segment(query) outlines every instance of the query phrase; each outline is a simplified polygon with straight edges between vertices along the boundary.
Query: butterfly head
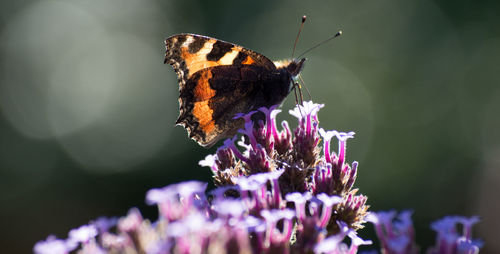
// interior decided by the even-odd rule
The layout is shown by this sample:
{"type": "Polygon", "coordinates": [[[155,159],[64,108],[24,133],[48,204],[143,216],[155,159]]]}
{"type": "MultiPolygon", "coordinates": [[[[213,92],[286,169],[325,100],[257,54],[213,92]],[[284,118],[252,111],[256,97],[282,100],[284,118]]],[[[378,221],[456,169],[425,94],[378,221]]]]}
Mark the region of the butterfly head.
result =
{"type": "Polygon", "coordinates": [[[299,60],[298,59],[294,59],[285,67],[292,76],[294,78],[298,76],[302,70],[303,69],[306,58],[303,58],[299,60]]]}
{"type": "Polygon", "coordinates": [[[293,79],[297,78],[300,73],[304,67],[304,64],[306,60],[306,58],[301,58],[300,60],[298,59],[288,60],[276,61],[274,62],[275,66],[279,69],[286,69],[293,79]]]}

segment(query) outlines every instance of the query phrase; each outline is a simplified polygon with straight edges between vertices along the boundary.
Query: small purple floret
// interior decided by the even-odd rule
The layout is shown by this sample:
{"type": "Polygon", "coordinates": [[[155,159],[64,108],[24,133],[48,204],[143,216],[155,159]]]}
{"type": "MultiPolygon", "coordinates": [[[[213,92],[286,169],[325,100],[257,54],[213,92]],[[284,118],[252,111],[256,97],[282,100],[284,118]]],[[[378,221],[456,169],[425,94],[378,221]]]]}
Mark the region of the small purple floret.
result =
{"type": "Polygon", "coordinates": [[[201,166],[205,166],[210,167],[213,173],[215,173],[220,170],[219,169],[216,162],[217,158],[217,155],[212,155],[210,154],[206,156],[204,160],[199,161],[199,165],[201,166]]]}
{"type": "Polygon", "coordinates": [[[69,233],[69,239],[77,243],[87,243],[92,239],[93,239],[98,235],[98,231],[96,227],[93,225],[83,225],[76,229],[72,229],[69,233]]]}
{"type": "Polygon", "coordinates": [[[338,234],[330,236],[316,245],[314,249],[314,253],[339,254],[352,254],[357,253],[358,247],[361,245],[371,245],[372,241],[368,240],[364,240],[358,236],[355,231],[349,228],[346,223],[339,221],[338,223],[340,230],[338,234]],[[349,247],[342,241],[347,235],[351,239],[351,243],[349,247]]]}
{"type": "Polygon", "coordinates": [[[71,246],[73,247],[68,246],[68,245],[65,240],[58,239],[54,236],[49,236],[45,241],[41,241],[36,243],[33,249],[34,253],[37,254],[66,254],[73,250],[76,246],[71,246]]]}
{"type": "Polygon", "coordinates": [[[419,249],[414,240],[414,231],[413,224],[411,220],[412,211],[403,211],[396,218],[396,211],[389,211],[387,212],[372,212],[367,216],[366,220],[374,224],[376,232],[381,244],[381,249],[388,253],[400,254],[413,253],[418,253],[419,249]]]}

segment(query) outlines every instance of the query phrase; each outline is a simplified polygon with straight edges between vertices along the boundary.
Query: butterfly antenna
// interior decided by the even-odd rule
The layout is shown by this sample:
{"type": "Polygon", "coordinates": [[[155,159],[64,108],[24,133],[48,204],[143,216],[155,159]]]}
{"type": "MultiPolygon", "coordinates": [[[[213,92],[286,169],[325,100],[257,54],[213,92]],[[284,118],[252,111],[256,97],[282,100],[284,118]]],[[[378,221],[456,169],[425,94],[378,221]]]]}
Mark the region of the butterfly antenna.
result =
{"type": "Polygon", "coordinates": [[[301,31],[306,20],[306,16],[304,16],[306,15],[302,16],[302,20],[301,25],[299,29],[298,33],[295,40],[292,52],[292,56],[291,58],[293,59],[296,47],[301,31]]]}
{"type": "Polygon", "coordinates": [[[321,42],[310,48],[298,56],[297,58],[299,58],[312,50],[318,47],[335,38],[341,35],[342,35],[342,31],[341,30],[339,31],[334,35],[321,42]]]}

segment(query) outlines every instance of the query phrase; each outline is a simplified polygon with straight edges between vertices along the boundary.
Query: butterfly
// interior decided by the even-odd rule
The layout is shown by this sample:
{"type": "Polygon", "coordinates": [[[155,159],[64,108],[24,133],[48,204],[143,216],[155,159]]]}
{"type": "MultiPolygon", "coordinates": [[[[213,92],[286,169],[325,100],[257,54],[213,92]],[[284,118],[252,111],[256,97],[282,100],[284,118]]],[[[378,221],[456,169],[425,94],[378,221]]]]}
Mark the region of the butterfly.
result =
{"type": "Polygon", "coordinates": [[[177,74],[179,86],[179,103],[180,113],[176,123],[186,128],[189,136],[203,147],[210,147],[220,139],[233,136],[244,124],[243,118],[233,119],[237,113],[246,113],[257,110],[262,107],[269,107],[283,102],[296,83],[295,81],[304,66],[305,58],[273,62],[263,55],[238,45],[202,35],[186,34],[173,35],[165,40],[166,50],[164,63],[169,63],[177,74]]]}

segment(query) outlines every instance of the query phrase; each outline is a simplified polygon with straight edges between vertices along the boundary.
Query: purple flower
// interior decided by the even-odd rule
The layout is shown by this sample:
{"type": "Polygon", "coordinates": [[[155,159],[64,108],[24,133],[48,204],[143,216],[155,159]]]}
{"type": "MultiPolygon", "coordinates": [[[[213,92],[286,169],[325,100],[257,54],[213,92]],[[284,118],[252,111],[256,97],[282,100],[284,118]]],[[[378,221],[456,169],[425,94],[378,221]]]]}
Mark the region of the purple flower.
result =
{"type": "Polygon", "coordinates": [[[294,206],[296,211],[296,215],[299,221],[301,221],[305,219],[306,213],[306,208],[305,206],[307,201],[309,201],[312,197],[311,193],[307,192],[303,194],[298,192],[293,192],[295,193],[290,193],[285,196],[286,200],[290,202],[294,202],[294,206]]]}
{"type": "Polygon", "coordinates": [[[216,155],[216,160],[218,168],[223,170],[235,167],[235,158],[233,153],[232,150],[227,148],[222,147],[217,150],[216,155]]]}
{"type": "MultiPolygon", "coordinates": [[[[257,125],[252,122],[251,116],[257,112],[253,111],[247,114],[239,114],[237,117],[243,118],[245,122],[244,129],[238,132],[243,133],[250,145],[247,145],[242,136],[242,141],[237,144],[246,149],[242,156],[244,159],[239,158],[245,162],[248,174],[254,174],[264,172],[270,172],[273,170],[269,158],[272,154],[274,145],[273,134],[273,124],[269,121],[273,121],[274,117],[277,113],[277,111],[272,112],[275,107],[271,107],[270,109],[261,108],[260,110],[265,114],[267,119],[270,119],[265,126],[261,121],[257,125]]],[[[233,141],[232,151],[237,150],[233,141]]]]}
{"type": "Polygon", "coordinates": [[[114,217],[110,218],[104,217],[100,217],[90,223],[93,225],[94,225],[99,232],[100,233],[108,232],[110,228],[116,226],[118,219],[114,217]]]}
{"type": "Polygon", "coordinates": [[[267,174],[269,173],[262,173],[258,174],[252,175],[248,177],[244,177],[244,176],[237,179],[236,183],[242,191],[252,191],[264,189],[262,190],[265,191],[265,186],[263,186],[267,183],[268,179],[267,174]]]}
{"type": "Polygon", "coordinates": [[[326,227],[332,214],[332,207],[340,202],[342,198],[334,196],[331,197],[325,194],[322,194],[314,197],[309,193],[291,193],[286,195],[286,201],[293,202],[297,219],[296,234],[296,240],[293,248],[298,253],[304,253],[311,249],[326,236],[326,227]]]}
{"type": "Polygon", "coordinates": [[[277,135],[275,116],[276,118],[277,114],[281,112],[281,110],[277,109],[277,104],[272,106],[268,108],[264,107],[259,108],[259,112],[260,111],[265,114],[266,122],[266,131],[265,135],[266,139],[270,139],[272,135],[275,139],[277,135]]]}
{"type": "Polygon", "coordinates": [[[72,244],[68,245],[68,243],[64,240],[58,239],[54,236],[50,235],[45,241],[40,241],[36,243],[33,249],[34,253],[37,254],[64,254],[68,253],[73,250],[77,246],[72,244]]]}
{"type": "Polygon", "coordinates": [[[340,195],[350,190],[355,180],[356,176],[358,163],[353,161],[352,168],[344,163],[345,157],[346,139],[353,138],[354,132],[345,133],[334,131],[325,131],[321,128],[319,132],[322,136],[324,140],[324,155],[326,164],[319,164],[315,172],[313,189],[314,193],[324,193],[340,195]],[[333,136],[336,136],[339,141],[339,149],[338,154],[331,153],[329,147],[330,141],[333,136]]]}
{"type": "Polygon", "coordinates": [[[98,235],[98,231],[96,227],[95,226],[91,224],[92,225],[83,225],[76,229],[72,229],[69,233],[69,241],[71,241],[77,243],[87,243],[92,239],[93,239],[98,235]]]}
{"type": "Polygon", "coordinates": [[[199,165],[202,166],[207,166],[211,168],[214,174],[215,173],[220,170],[219,169],[216,162],[218,156],[209,154],[209,155],[206,156],[204,160],[199,161],[199,165]]]}
{"type": "Polygon", "coordinates": [[[146,197],[146,203],[150,205],[157,204],[161,215],[165,218],[171,221],[183,217],[191,210],[193,206],[202,207],[206,207],[207,204],[205,199],[200,199],[205,195],[198,195],[205,191],[207,185],[208,184],[196,181],[190,181],[172,185],[159,189],[153,189],[147,192],[146,197]]]}
{"type": "Polygon", "coordinates": [[[255,174],[248,177],[242,177],[238,178],[237,183],[241,191],[240,193],[243,201],[248,207],[251,215],[260,216],[260,211],[263,209],[279,209],[284,207],[284,204],[282,200],[282,195],[277,180],[283,172],[283,170],[279,170],[274,172],[255,174]],[[271,188],[269,191],[267,188],[270,183],[271,188]]]}
{"type": "Polygon", "coordinates": [[[259,144],[257,144],[256,147],[252,147],[254,148],[248,150],[247,153],[248,158],[247,160],[247,164],[250,174],[256,174],[266,172],[270,172],[273,170],[271,166],[271,162],[268,158],[268,154],[266,151],[266,149],[259,144]]]}
{"type": "Polygon", "coordinates": [[[108,232],[106,232],[101,234],[101,240],[102,246],[106,246],[108,249],[115,250],[122,250],[126,248],[128,246],[130,246],[131,242],[127,235],[121,235],[115,234],[108,232]]]}
{"type": "Polygon", "coordinates": [[[339,139],[339,144],[338,161],[339,167],[343,167],[343,164],[345,160],[346,143],[347,139],[352,138],[353,138],[355,133],[353,132],[346,133],[344,132],[337,132],[336,134],[338,141],[339,139]]]}
{"type": "MultiPolygon", "coordinates": [[[[360,245],[369,245],[371,241],[361,239],[355,232],[363,227],[368,212],[367,197],[356,193],[358,189],[352,189],[358,170],[358,162],[346,163],[346,141],[354,136],[354,132],[325,131],[319,127],[318,111],[325,105],[305,102],[289,112],[298,118],[298,126],[291,132],[287,122],[283,122],[281,131],[276,127],[277,106],[259,109],[259,117],[251,116],[257,112],[236,115],[245,123],[239,140],[237,136],[226,140],[214,155],[208,155],[199,164],[210,168],[217,188],[206,194],[207,183],[195,181],[184,182],[149,190],[146,195],[146,204],[158,206],[159,216],[155,222],[143,217],[138,209],[132,208],[127,215],[118,219],[101,218],[71,231],[67,240],[56,239],[52,236],[34,246],[34,253],[69,253],[76,249],[76,253],[148,253],[155,254],[178,253],[186,254],[195,253],[344,253],[355,254],[360,245]],[[336,153],[329,150],[332,137],[338,139],[339,147],[336,153]],[[265,121],[252,122],[252,118],[257,119],[264,114],[265,121]]],[[[402,212],[397,218],[395,212],[381,212],[372,214],[366,219],[375,224],[383,253],[416,253],[418,249],[414,242],[414,235],[410,212],[402,212]]],[[[478,221],[477,217],[449,217],[433,224],[433,228],[438,232],[438,243],[427,253],[477,253],[482,244],[471,238],[471,228],[478,221]],[[457,232],[457,224],[463,225],[463,233],[457,232]]]]}
{"type": "Polygon", "coordinates": [[[318,145],[320,139],[318,133],[318,119],[317,114],[320,108],[324,107],[324,104],[316,104],[311,101],[307,101],[300,105],[296,106],[294,109],[289,111],[292,115],[298,118],[299,122],[298,126],[294,133],[295,135],[293,140],[294,154],[296,160],[301,161],[302,167],[309,167],[314,165],[318,158],[319,149],[318,145]]]}
{"type": "Polygon", "coordinates": [[[441,253],[445,254],[450,253],[461,253],[459,254],[479,253],[479,250],[482,246],[482,242],[472,239],[472,226],[479,221],[479,218],[474,216],[469,218],[460,216],[448,216],[431,224],[432,229],[437,232],[436,245],[427,251],[428,254],[434,254],[441,253]],[[460,234],[457,230],[457,227],[460,223],[464,229],[460,234]]]}
{"type": "Polygon", "coordinates": [[[224,142],[224,145],[220,148],[226,148],[230,149],[237,158],[242,161],[246,162],[247,160],[247,158],[243,156],[234,143],[237,137],[238,136],[234,136],[234,137],[230,139],[226,139],[224,142]]]}
{"type": "Polygon", "coordinates": [[[169,229],[166,234],[171,237],[180,237],[189,236],[190,233],[196,232],[203,229],[209,229],[205,227],[208,221],[206,217],[199,213],[193,213],[180,220],[175,221],[169,224],[169,229]]]}
{"type": "Polygon", "coordinates": [[[246,212],[246,208],[240,199],[219,199],[215,201],[214,200],[212,207],[212,208],[218,215],[218,217],[234,217],[241,218],[244,214],[246,212]]]}
{"type": "Polygon", "coordinates": [[[251,145],[255,150],[257,147],[257,141],[254,134],[254,125],[251,119],[251,116],[256,113],[258,112],[256,111],[252,111],[246,114],[237,114],[235,118],[243,118],[245,123],[244,124],[244,129],[239,130],[239,132],[246,135],[249,139],[251,145]]]}
{"type": "Polygon", "coordinates": [[[338,133],[338,132],[334,130],[330,131],[326,131],[322,128],[320,128],[319,130],[319,134],[323,137],[324,146],[323,144],[325,158],[326,162],[331,163],[333,161],[331,157],[332,156],[330,152],[330,144],[331,138],[337,135],[338,133]]]}
{"type": "Polygon", "coordinates": [[[282,123],[283,130],[282,131],[277,133],[277,135],[274,140],[274,149],[275,147],[277,153],[281,155],[284,155],[292,149],[292,145],[291,132],[288,124],[285,120],[282,123]]]}
{"type": "Polygon", "coordinates": [[[309,118],[316,118],[319,110],[324,107],[324,104],[317,104],[311,101],[304,101],[302,105],[297,105],[294,109],[289,111],[290,114],[294,116],[300,120],[303,120],[309,118]]]}
{"type": "Polygon", "coordinates": [[[316,245],[314,249],[315,253],[340,254],[352,254],[357,253],[358,247],[361,245],[371,245],[372,241],[368,240],[364,240],[357,236],[356,232],[348,227],[346,223],[339,221],[338,224],[340,231],[338,234],[330,236],[316,245]],[[343,241],[347,235],[351,240],[351,245],[348,247],[343,241]]]}
{"type": "Polygon", "coordinates": [[[133,232],[138,230],[141,225],[143,221],[142,215],[141,214],[138,209],[134,208],[130,209],[127,216],[122,218],[118,221],[118,227],[120,231],[127,232],[133,232]]]}
{"type": "Polygon", "coordinates": [[[294,211],[289,209],[285,209],[279,210],[273,209],[271,210],[262,210],[261,215],[266,223],[267,228],[266,233],[266,237],[264,241],[264,246],[271,246],[272,249],[277,248],[283,248],[288,246],[292,233],[293,228],[293,224],[292,220],[295,215],[294,211]],[[283,222],[282,230],[276,229],[279,220],[283,222]]]}
{"type": "Polygon", "coordinates": [[[108,253],[105,249],[100,246],[99,245],[96,241],[93,240],[85,244],[83,244],[81,250],[78,252],[81,254],[104,254],[108,253]]]}
{"type": "Polygon", "coordinates": [[[367,209],[365,196],[357,195],[355,190],[351,190],[357,175],[357,162],[353,162],[352,167],[345,162],[346,146],[346,140],[353,137],[353,132],[346,133],[334,131],[326,131],[319,128],[318,112],[324,105],[311,102],[305,102],[289,112],[298,118],[299,122],[292,138],[288,123],[283,122],[283,131],[279,131],[276,126],[276,116],[280,112],[276,106],[258,109],[265,117],[266,121],[252,122],[252,116],[255,112],[237,115],[245,121],[245,128],[239,132],[243,134],[239,143],[239,149],[235,144],[236,136],[225,141],[224,146],[219,148],[216,155],[208,156],[200,163],[211,168],[213,173],[216,185],[238,185],[240,189],[240,194],[247,204],[252,203],[250,213],[256,216],[260,216],[258,211],[272,207],[276,208],[280,207],[282,197],[289,193],[298,192],[302,193],[311,192],[315,195],[322,193],[340,196],[344,201],[331,208],[339,210],[329,221],[320,223],[334,225],[327,229],[334,234],[338,229],[336,221],[343,220],[351,227],[357,229],[362,227],[367,209]],[[272,180],[270,186],[275,190],[268,190],[262,181],[252,180],[253,175],[268,172],[282,172],[277,180],[272,180]],[[337,154],[330,151],[330,140],[335,136],[339,141],[339,150],[337,154]],[[323,136],[324,142],[321,148],[319,133],[323,136]],[[324,156],[319,156],[322,149],[324,156]]]}
{"type": "Polygon", "coordinates": [[[208,184],[203,182],[197,181],[186,181],[188,182],[183,182],[175,185],[175,186],[180,197],[183,198],[187,199],[197,194],[204,193],[206,189],[207,185],[208,184]]]}
{"type": "Polygon", "coordinates": [[[414,231],[411,219],[412,211],[404,211],[400,213],[398,217],[396,211],[385,212],[369,213],[366,220],[374,224],[377,235],[380,241],[381,248],[384,253],[395,254],[418,253],[419,249],[414,240],[414,231]]]}
{"type": "Polygon", "coordinates": [[[215,201],[220,200],[224,200],[226,193],[231,192],[235,192],[239,191],[238,187],[236,186],[221,186],[223,187],[219,187],[209,192],[213,196],[213,200],[215,201]]]}
{"type": "Polygon", "coordinates": [[[324,153],[326,162],[332,164],[337,163],[341,169],[345,160],[346,143],[347,139],[354,137],[355,132],[347,132],[349,133],[334,131],[336,130],[330,131],[325,131],[324,129],[320,129],[319,132],[322,137],[323,137],[324,141],[324,153]],[[333,136],[336,136],[339,141],[339,150],[337,155],[330,153],[330,141],[333,136]],[[337,161],[333,160],[337,157],[337,161]]]}
{"type": "Polygon", "coordinates": [[[333,205],[334,205],[338,204],[342,202],[342,198],[338,196],[329,196],[324,193],[320,193],[322,194],[317,195],[317,197],[323,204],[323,210],[321,214],[319,227],[324,228],[326,227],[329,221],[332,210],[333,205]]]}

